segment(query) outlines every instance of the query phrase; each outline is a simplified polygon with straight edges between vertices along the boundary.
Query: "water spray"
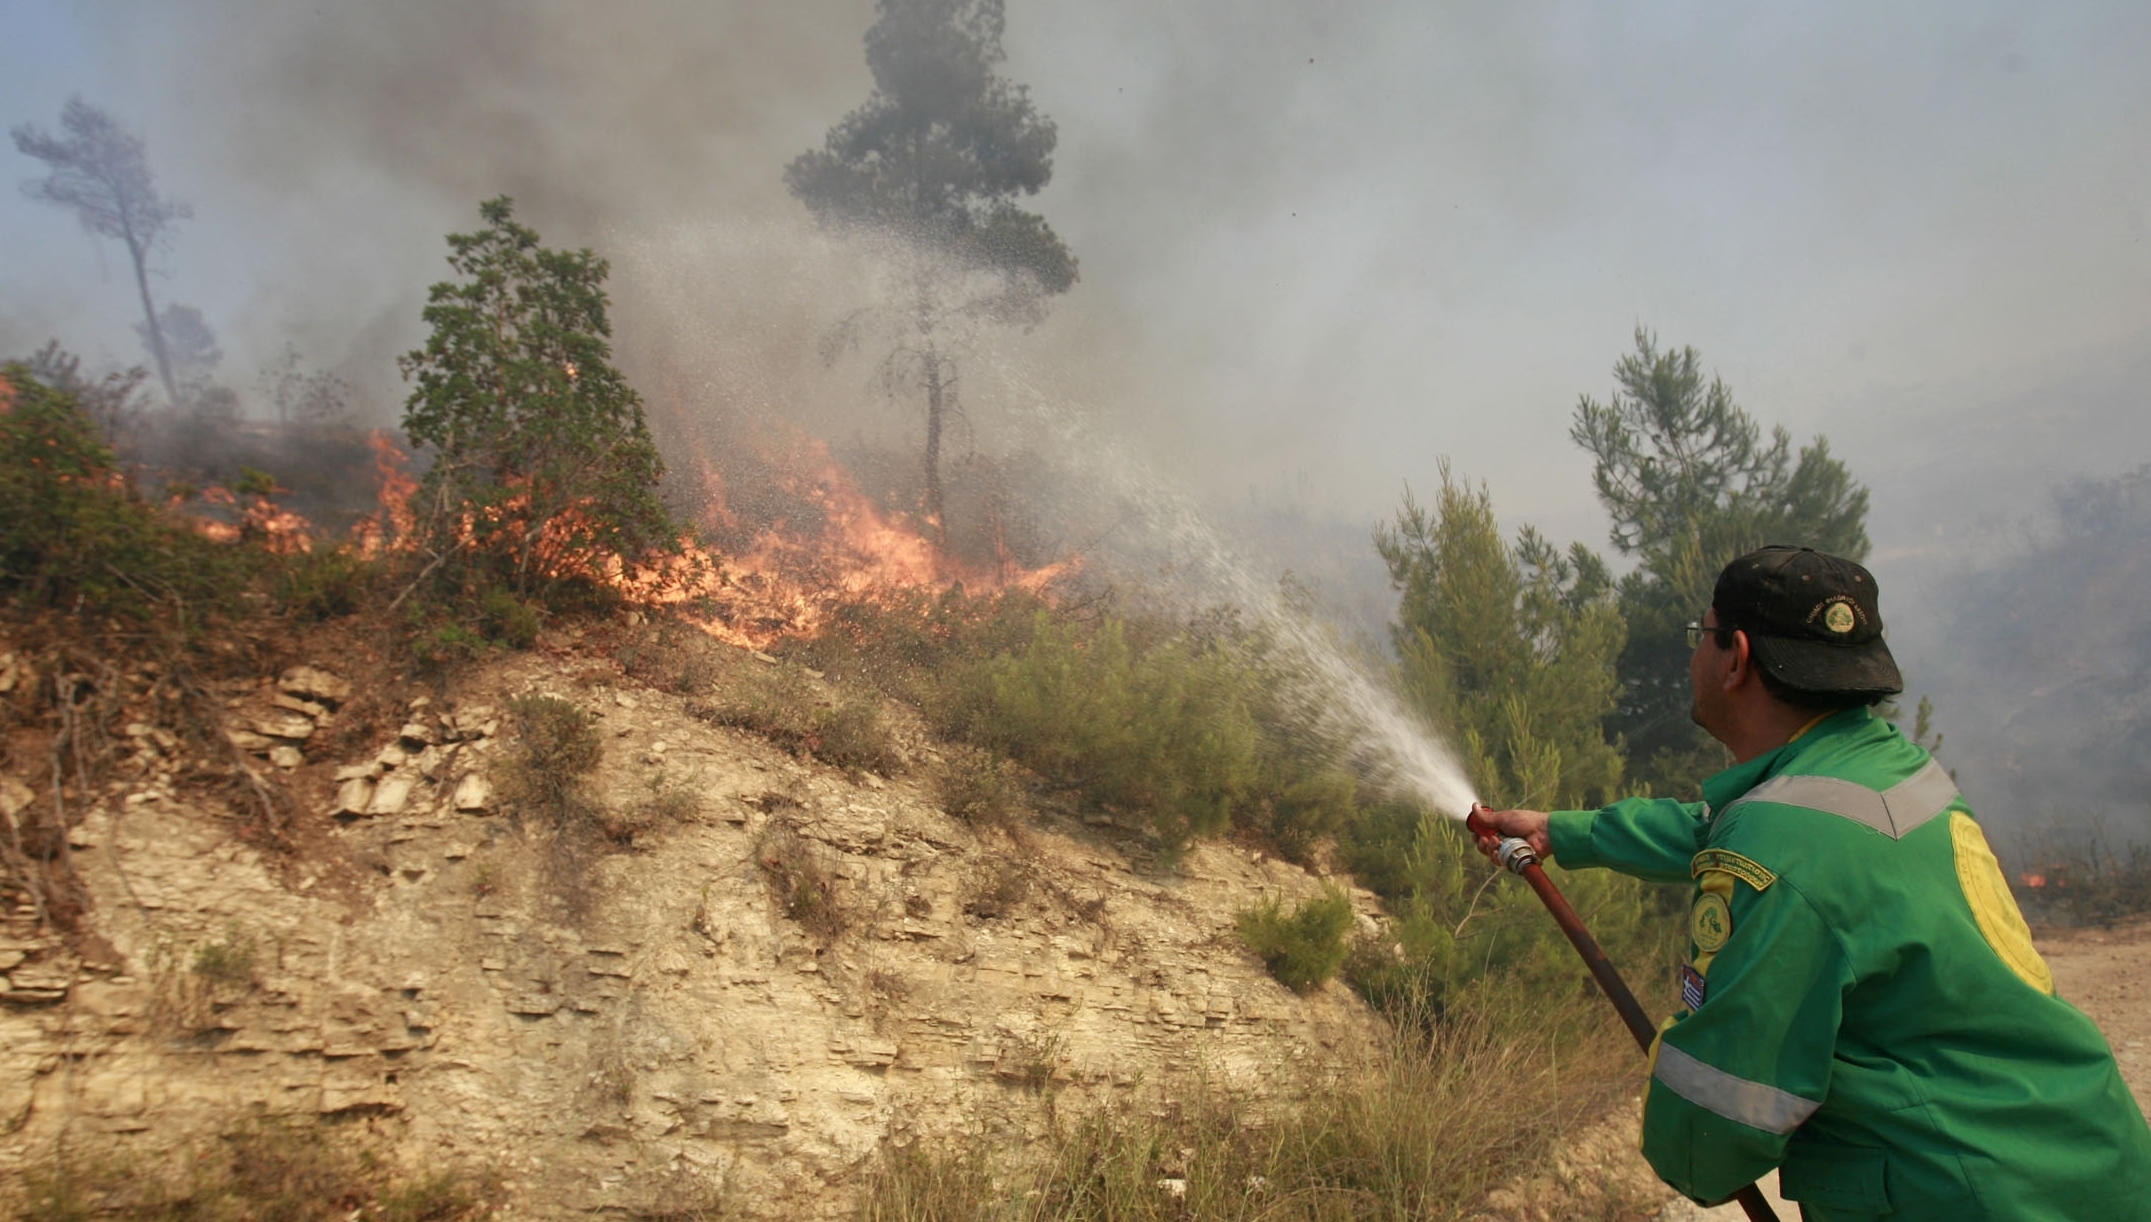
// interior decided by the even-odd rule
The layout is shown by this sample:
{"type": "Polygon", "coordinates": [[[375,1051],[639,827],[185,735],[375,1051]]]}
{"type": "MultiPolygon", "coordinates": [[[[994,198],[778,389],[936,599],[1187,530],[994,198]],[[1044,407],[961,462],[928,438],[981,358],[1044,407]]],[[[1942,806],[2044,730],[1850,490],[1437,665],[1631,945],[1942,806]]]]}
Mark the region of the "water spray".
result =
{"type": "MultiPolygon", "coordinates": [[[[1594,980],[1610,1001],[1640,1048],[1648,1054],[1658,1033],[1649,1016],[1569,902],[1543,870],[1537,851],[1522,837],[1505,837],[1486,816],[1491,811],[1474,801],[1465,820],[1467,829],[1476,837],[1480,850],[1529,884],[1581,958],[1594,980]]],[[[1749,1184],[1733,1195],[1752,1222],[1779,1222],[1778,1217],[1755,1184],[1749,1184]]]]}

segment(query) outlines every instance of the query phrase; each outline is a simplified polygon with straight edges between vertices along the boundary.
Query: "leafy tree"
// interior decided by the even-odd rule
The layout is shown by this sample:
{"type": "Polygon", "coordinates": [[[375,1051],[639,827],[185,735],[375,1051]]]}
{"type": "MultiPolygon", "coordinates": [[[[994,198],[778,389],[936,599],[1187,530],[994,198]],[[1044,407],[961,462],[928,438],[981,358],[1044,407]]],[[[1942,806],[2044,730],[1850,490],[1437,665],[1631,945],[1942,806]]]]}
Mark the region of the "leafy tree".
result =
{"type": "Polygon", "coordinates": [[[1487,489],[1458,482],[1444,463],[1439,491],[1431,511],[1408,495],[1393,524],[1377,530],[1376,544],[1402,597],[1392,631],[1405,691],[1414,705],[1435,724],[1454,728],[1476,791],[1501,804],[1569,808],[1606,801],[1617,795],[1624,771],[1620,753],[1604,736],[1603,717],[1617,687],[1612,664],[1622,648],[1623,627],[1604,562],[1578,543],[1565,556],[1527,526],[1513,547],[1503,543],[1487,489]]]}
{"type": "Polygon", "coordinates": [[[188,205],[164,201],[155,190],[142,140],[120,128],[106,113],[77,97],[70,99],[61,113],[61,136],[52,136],[27,123],[10,131],[18,150],[49,165],[48,177],[23,184],[29,197],[74,209],[83,227],[93,234],[123,241],[132,262],[145,320],[146,338],[171,403],[180,402],[174,369],[148,283],[148,260],[164,241],[169,225],[192,215],[188,205]]]}
{"type": "Polygon", "coordinates": [[[608,299],[602,287],[610,265],[588,250],[548,250],[534,231],[513,221],[511,200],[502,196],[481,204],[484,230],[448,236],[450,264],[460,278],[433,285],[423,317],[432,329],[424,348],[405,354],[400,368],[417,386],[407,401],[402,425],[413,441],[437,451],[416,498],[434,569],[456,557],[480,585],[503,581],[525,596],[555,582],[585,577],[593,558],[604,553],[631,558],[670,544],[678,531],[654,492],[663,470],[637,395],[610,362],[608,299]]]}
{"type": "Polygon", "coordinates": [[[1635,350],[1614,365],[1616,388],[1604,403],[1583,395],[1576,409],[1570,437],[1594,456],[1594,485],[1613,520],[1612,545],[1638,565],[1619,582],[1619,606],[1629,633],[1618,664],[1620,694],[1614,728],[1626,738],[1632,770],[1660,790],[1689,789],[1724,763],[1723,752],[1689,721],[1692,701],[1681,625],[1700,616],[1709,603],[1717,574],[1732,558],[1766,544],[1804,545],[1860,561],[1870,548],[1864,524],[1869,497],[1821,437],[1795,452],[1788,431],[1774,427],[1767,440],[1721,378],[1705,378],[1695,349],[1661,350],[1654,334],[1638,329],[1635,350]]]}
{"type": "Polygon", "coordinates": [[[867,61],[876,82],[869,99],[828,131],[824,147],[801,154],[785,170],[786,185],[822,223],[895,238],[910,298],[903,308],[911,333],[898,341],[884,368],[893,381],[912,381],[926,395],[925,510],[946,542],[939,456],[948,413],[956,409],[956,366],[947,348],[950,324],[980,319],[1029,325],[1043,316],[1044,298],[1066,291],[1076,280],[1076,259],[1041,216],[1017,208],[1014,198],[1035,193],[1049,181],[1057,129],[1033,107],[1026,90],[995,73],[1003,56],[1003,0],[878,0],[876,21],[865,36],[867,61]]]}

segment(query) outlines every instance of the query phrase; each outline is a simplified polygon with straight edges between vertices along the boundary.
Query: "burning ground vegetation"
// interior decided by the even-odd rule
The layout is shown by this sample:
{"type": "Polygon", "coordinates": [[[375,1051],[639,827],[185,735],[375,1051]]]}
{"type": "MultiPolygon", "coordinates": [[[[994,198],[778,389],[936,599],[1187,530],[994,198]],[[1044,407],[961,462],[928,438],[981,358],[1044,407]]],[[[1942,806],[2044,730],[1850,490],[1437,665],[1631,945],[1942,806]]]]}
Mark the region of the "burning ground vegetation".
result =
{"type": "MultiPolygon", "coordinates": [[[[982,530],[965,556],[918,517],[884,509],[817,445],[802,442],[763,469],[753,508],[712,495],[703,522],[633,557],[604,548],[583,504],[531,523],[529,493],[452,503],[389,435],[360,438],[373,503],[336,529],[294,509],[308,494],[269,476],[186,490],[126,461],[69,394],[12,365],[0,409],[8,608],[0,638],[3,1007],[34,1030],[81,1032],[64,1014],[108,1014],[103,1036],[184,1058],[259,1038],[253,1015],[315,1005],[272,967],[304,956],[231,918],[150,943],[121,929],[95,865],[122,812],[179,811],[172,843],[258,865],[268,893],[361,912],[384,891],[455,868],[478,903],[513,886],[536,888],[571,926],[634,883],[636,866],[696,823],[701,797],[667,766],[661,740],[625,759],[595,729],[622,701],[661,700],[697,732],[763,743],[804,772],[864,791],[903,790],[979,848],[946,904],[891,918],[988,931],[1029,920],[1106,930],[1111,907],[1026,864],[1047,836],[1108,855],[1158,897],[1220,873],[1219,861],[1275,863],[1214,898],[1200,961],[1226,956],[1286,1000],[1270,1002],[1240,986],[1195,1003],[1193,1029],[1351,1013],[1383,1017],[1349,1042],[1336,1034],[1269,1056],[1257,1078],[1209,1073],[1197,1058],[1098,1094],[1057,1059],[1050,1030],[1015,1037],[982,1080],[1008,1099],[973,1118],[1024,1137],[998,1154],[947,1129],[892,1127],[830,1177],[817,1207],[887,1217],[963,1217],[1019,1203],[1043,1216],[1458,1216],[1543,1143],[1591,1119],[1633,1088],[1633,1067],[1562,954],[1445,827],[1365,783],[1343,752],[1300,735],[1267,629],[1226,611],[1171,615],[1100,580],[1077,556],[1029,557],[982,530]],[[398,827],[453,816],[547,845],[528,879],[480,878],[467,847],[415,874],[393,862],[398,827]],[[641,788],[599,794],[580,783],[602,760],[641,788]]],[[[28,1217],[487,1217],[534,1209],[500,1150],[462,1149],[451,1168],[411,1173],[410,1138],[430,1122],[405,1110],[389,1078],[317,1083],[303,1106],[258,1101],[214,1117],[181,1108],[163,1144],[62,1131],[2,1186],[28,1217]]],[[[750,859],[774,921],[832,957],[877,937],[849,894],[844,853],[814,838],[800,784],[747,794],[760,832],[750,859]]],[[[1635,964],[1668,963],[1659,897],[1616,879],[1571,880],[1606,942],[1635,964]]],[[[718,1176],[638,1167],[641,1217],[760,1212],[718,1176]]],[[[422,1003],[378,1019],[364,1006],[343,1018],[367,1058],[411,1057],[431,1040],[422,1003]]],[[[10,1132],[41,1135],[41,1060],[8,1099],[10,1132]]],[[[573,1010],[542,980],[522,995],[531,1017],[573,1010]]],[[[865,995],[889,997],[905,986],[867,973],[865,995]]],[[[1645,1189],[1605,1216],[1644,1216],[1645,1189]]],[[[132,877],[136,903],[172,882],[132,877]]],[[[139,910],[149,928],[179,899],[139,910]]]]}

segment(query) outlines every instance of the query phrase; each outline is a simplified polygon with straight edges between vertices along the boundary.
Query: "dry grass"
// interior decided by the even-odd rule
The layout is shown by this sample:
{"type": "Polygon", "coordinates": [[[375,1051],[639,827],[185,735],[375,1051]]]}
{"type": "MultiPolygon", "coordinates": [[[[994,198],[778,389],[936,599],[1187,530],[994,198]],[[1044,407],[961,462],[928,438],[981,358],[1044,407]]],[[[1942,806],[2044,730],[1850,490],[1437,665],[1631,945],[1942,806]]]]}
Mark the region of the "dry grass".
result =
{"type": "Polygon", "coordinates": [[[950,816],[975,825],[1005,826],[1011,818],[1020,788],[1009,763],[989,750],[950,743],[932,778],[936,795],[942,807],[950,816]]]}
{"type": "Polygon", "coordinates": [[[1352,1071],[1274,1084],[1256,1099],[1200,1077],[1163,1086],[1151,1095],[1056,1125],[1047,1140],[1021,1152],[984,1139],[883,1151],[860,1215],[869,1222],[1221,1220],[1439,1219],[1460,1217],[1492,1188],[1545,1155],[1563,1135],[1582,1127],[1635,1085],[1636,1057],[1597,999],[1578,996],[1547,1007],[1542,999],[1480,997],[1431,1027],[1433,1036],[1391,1035],[1352,1071]]]}
{"type": "Polygon", "coordinates": [[[728,689],[708,702],[689,702],[687,712],[710,723],[760,734],[795,755],[813,758],[853,773],[870,771],[892,776],[902,765],[893,737],[882,714],[878,698],[853,696],[839,689],[820,687],[795,666],[759,664],[739,669],[728,689]]]}
{"type": "Polygon", "coordinates": [[[386,1159],[377,1141],[358,1128],[259,1120],[237,1128],[193,1151],[174,1168],[122,1157],[58,1159],[25,1175],[18,1198],[0,1203],[24,1222],[341,1222],[472,1222],[493,1217],[499,1194],[491,1176],[446,1169],[415,1176],[401,1175],[386,1159]]]}
{"type": "Polygon", "coordinates": [[[786,826],[772,825],[757,845],[756,860],[766,875],[774,904],[785,917],[796,922],[824,944],[841,935],[851,925],[851,915],[836,895],[835,880],[820,852],[805,839],[786,826]]]}

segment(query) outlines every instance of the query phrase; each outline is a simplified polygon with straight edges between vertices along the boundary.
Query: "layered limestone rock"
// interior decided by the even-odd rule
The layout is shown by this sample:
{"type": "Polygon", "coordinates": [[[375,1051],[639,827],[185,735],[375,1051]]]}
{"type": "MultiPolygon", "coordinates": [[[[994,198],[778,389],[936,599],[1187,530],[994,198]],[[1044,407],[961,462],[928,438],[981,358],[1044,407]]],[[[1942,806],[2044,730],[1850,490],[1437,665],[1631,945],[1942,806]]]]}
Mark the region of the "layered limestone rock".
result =
{"type": "MultiPolygon", "coordinates": [[[[1314,895],[1319,884],[1297,868],[1225,845],[1199,846],[1173,871],[1144,872],[1099,832],[1070,819],[981,832],[943,814],[919,774],[851,779],[685,715],[678,697],[611,682],[570,689],[547,659],[524,655],[472,681],[449,708],[420,703],[368,759],[317,762],[335,860],[268,860],[155,782],[95,807],[76,831],[75,865],[95,898],[94,930],[110,961],[88,961],[49,938],[0,939],[0,1166],[32,1166],[62,1137],[167,1149],[252,1113],[377,1116],[414,1167],[465,1159],[505,1173],[516,1218],[639,1210],[690,1181],[747,1213],[835,1215],[882,1142],[960,1136],[1016,1143],[1041,1131],[1048,1097],[1061,1114],[1195,1072],[1256,1086],[1307,1060],[1351,1056],[1373,1021],[1341,986],[1299,998],[1273,982],[1233,933],[1234,914],[1266,894],[1314,895]],[[525,826],[491,812],[504,749],[498,707],[528,691],[555,694],[597,711],[607,750],[592,788],[610,810],[650,808],[660,793],[691,795],[629,851],[525,826]],[[830,881],[836,912],[810,933],[773,899],[769,853],[830,881]]],[[[321,709],[286,708],[290,725],[246,712],[253,733],[319,723],[351,690],[287,673],[275,692],[321,709]]]]}

